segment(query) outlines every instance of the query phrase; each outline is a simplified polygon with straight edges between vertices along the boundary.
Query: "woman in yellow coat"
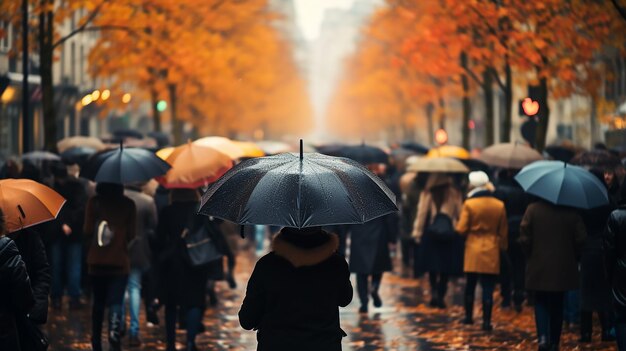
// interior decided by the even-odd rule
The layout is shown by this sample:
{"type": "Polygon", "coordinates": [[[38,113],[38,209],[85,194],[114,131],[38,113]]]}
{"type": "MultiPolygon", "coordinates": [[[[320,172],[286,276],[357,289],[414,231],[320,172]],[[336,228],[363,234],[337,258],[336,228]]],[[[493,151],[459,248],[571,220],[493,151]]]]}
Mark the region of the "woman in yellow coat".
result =
{"type": "Polygon", "coordinates": [[[464,271],[466,275],[465,306],[466,316],[462,323],[472,324],[473,305],[476,286],[479,280],[482,288],[483,330],[492,330],[491,321],[491,314],[493,303],[493,293],[500,268],[500,251],[507,248],[507,235],[508,231],[506,213],[504,203],[492,196],[493,188],[486,173],[479,171],[469,173],[470,191],[461,211],[460,217],[456,227],[457,232],[466,237],[464,261],[464,271]]]}

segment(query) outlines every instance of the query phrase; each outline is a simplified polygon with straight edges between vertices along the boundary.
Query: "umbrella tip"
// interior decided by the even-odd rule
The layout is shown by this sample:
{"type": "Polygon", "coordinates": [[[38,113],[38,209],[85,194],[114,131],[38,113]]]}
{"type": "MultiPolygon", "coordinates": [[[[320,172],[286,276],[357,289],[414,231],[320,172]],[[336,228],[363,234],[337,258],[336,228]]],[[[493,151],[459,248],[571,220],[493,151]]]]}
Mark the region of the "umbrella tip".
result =
{"type": "Polygon", "coordinates": [[[300,159],[302,162],[303,158],[303,139],[300,139],[300,159]]]}

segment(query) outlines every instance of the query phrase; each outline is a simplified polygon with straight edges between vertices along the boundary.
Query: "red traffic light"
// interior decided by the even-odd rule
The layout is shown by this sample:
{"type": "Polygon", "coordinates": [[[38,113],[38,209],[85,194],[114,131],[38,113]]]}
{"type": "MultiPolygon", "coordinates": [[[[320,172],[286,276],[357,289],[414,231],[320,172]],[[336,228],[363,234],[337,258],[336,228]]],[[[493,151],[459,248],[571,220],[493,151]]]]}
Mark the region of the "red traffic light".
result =
{"type": "Polygon", "coordinates": [[[540,106],[538,101],[533,101],[529,96],[522,101],[522,108],[525,115],[530,116],[534,116],[538,114],[539,112],[540,106]]]}
{"type": "Polygon", "coordinates": [[[440,145],[447,143],[448,139],[448,133],[443,129],[438,129],[435,133],[435,142],[440,145]]]}

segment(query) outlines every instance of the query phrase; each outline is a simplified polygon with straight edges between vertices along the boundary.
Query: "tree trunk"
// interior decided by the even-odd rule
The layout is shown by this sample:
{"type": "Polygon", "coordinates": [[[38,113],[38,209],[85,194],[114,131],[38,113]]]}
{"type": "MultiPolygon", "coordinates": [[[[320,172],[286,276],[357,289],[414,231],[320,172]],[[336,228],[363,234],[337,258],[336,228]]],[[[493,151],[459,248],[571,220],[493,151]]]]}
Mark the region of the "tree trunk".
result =
{"type": "Polygon", "coordinates": [[[494,96],[493,87],[493,78],[492,73],[490,69],[486,69],[483,73],[483,87],[485,110],[485,146],[489,146],[493,144],[495,140],[494,135],[494,113],[493,94],[494,96]]]}
{"type": "Polygon", "coordinates": [[[161,115],[160,110],[159,112],[157,108],[158,98],[158,93],[156,89],[153,84],[151,84],[150,89],[150,96],[152,113],[153,121],[153,128],[155,132],[161,132],[162,130],[161,115]]]}
{"type": "Polygon", "coordinates": [[[171,121],[173,128],[172,128],[174,140],[174,144],[178,145],[182,144],[183,140],[182,141],[183,135],[183,125],[177,116],[177,101],[176,84],[168,84],[168,88],[170,101],[170,111],[171,121]]]}
{"type": "Polygon", "coordinates": [[[536,131],[536,138],[535,147],[537,151],[542,152],[545,147],[548,127],[549,125],[549,116],[550,112],[548,104],[548,85],[547,78],[543,77],[540,79],[539,90],[539,94],[538,101],[541,109],[543,109],[543,112],[540,110],[538,123],[536,131]]]}
{"type": "Polygon", "coordinates": [[[439,97],[439,102],[438,100],[439,108],[439,128],[445,130],[446,122],[445,103],[445,101],[443,97],[439,97]]]}
{"type": "Polygon", "coordinates": [[[429,143],[429,145],[434,145],[434,128],[433,113],[434,109],[433,104],[429,103],[425,106],[425,109],[427,120],[428,129],[427,132],[429,143]]]}
{"type": "MultiPolygon", "coordinates": [[[[53,36],[54,30],[53,15],[53,11],[44,11],[39,16],[39,31],[38,35],[39,43],[40,67],[42,98],[44,133],[44,146],[46,150],[52,151],[56,151],[57,133],[57,122],[54,101],[53,72],[53,36]]],[[[41,0],[42,8],[49,8],[48,4],[54,0],[41,0]]],[[[22,98],[30,98],[28,95],[22,98]]]]}
{"type": "Polygon", "coordinates": [[[508,53],[505,57],[505,83],[504,89],[505,105],[505,109],[504,120],[502,128],[500,135],[500,142],[504,143],[508,143],[511,139],[512,121],[513,107],[512,76],[512,72],[511,67],[509,62],[508,53]]]}
{"type": "MultiPolygon", "coordinates": [[[[469,124],[471,112],[471,103],[469,97],[469,81],[466,73],[461,75],[461,80],[463,92],[462,105],[462,144],[463,148],[470,150],[470,133],[469,124]]],[[[460,58],[462,67],[467,68],[468,64],[467,60],[467,56],[465,52],[462,52],[460,58]]]]}

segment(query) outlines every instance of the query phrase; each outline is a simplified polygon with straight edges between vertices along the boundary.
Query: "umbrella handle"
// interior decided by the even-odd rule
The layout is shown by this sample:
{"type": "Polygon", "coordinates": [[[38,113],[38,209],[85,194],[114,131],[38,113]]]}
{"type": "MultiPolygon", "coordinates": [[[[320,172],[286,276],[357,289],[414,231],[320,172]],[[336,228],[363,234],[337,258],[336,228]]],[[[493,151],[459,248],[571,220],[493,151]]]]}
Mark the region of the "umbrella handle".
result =
{"type": "Polygon", "coordinates": [[[304,160],[303,159],[303,141],[304,140],[300,139],[300,161],[304,160]]]}
{"type": "Polygon", "coordinates": [[[245,239],[245,232],[244,230],[245,228],[242,224],[240,227],[240,234],[241,238],[245,239]]]}

